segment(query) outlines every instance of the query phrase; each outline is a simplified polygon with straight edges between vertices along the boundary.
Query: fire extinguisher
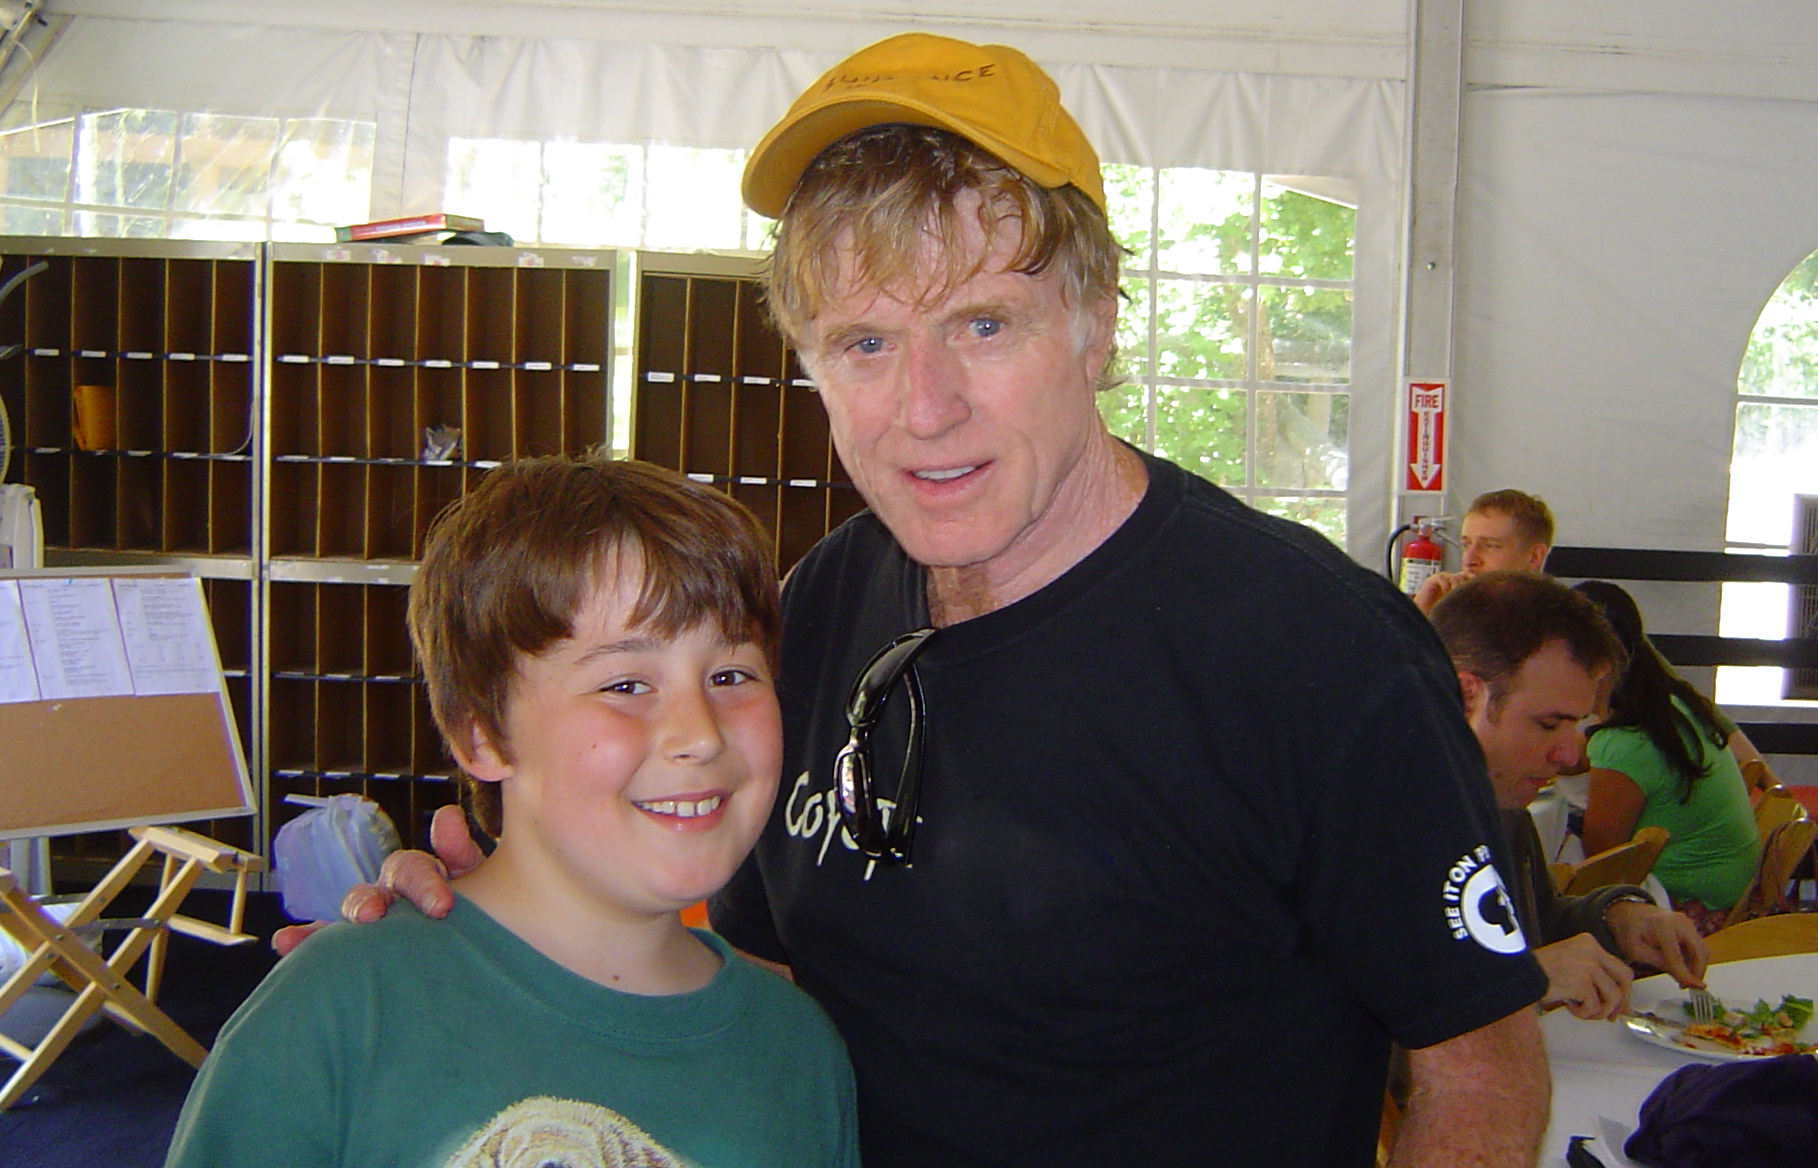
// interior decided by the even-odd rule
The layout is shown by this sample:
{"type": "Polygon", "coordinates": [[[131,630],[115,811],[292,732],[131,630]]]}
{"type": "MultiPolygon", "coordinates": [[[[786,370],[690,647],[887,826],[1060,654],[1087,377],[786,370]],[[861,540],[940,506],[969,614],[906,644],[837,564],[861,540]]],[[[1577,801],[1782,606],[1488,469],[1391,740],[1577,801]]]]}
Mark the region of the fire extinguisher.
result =
{"type": "Polygon", "coordinates": [[[1414,534],[1403,547],[1399,576],[1399,589],[1411,597],[1417,593],[1427,578],[1443,569],[1443,550],[1434,538],[1438,524],[1437,520],[1416,517],[1410,527],[1414,534]]]}

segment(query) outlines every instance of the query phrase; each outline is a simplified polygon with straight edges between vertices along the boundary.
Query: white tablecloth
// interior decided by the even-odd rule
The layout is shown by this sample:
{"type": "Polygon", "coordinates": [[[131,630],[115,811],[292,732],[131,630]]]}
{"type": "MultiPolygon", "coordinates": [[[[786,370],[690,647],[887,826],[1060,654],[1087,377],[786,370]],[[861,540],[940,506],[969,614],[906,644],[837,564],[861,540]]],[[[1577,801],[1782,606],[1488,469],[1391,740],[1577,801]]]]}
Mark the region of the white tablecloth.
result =
{"type": "MultiPolygon", "coordinates": [[[[1616,1023],[1582,1021],[1559,1009],[1541,1019],[1553,1075],[1552,1120],[1542,1145],[1541,1165],[1552,1168],[1563,1164],[1569,1136],[1600,1134],[1600,1116],[1633,1131],[1640,1106],[1660,1080],[1678,1067],[1703,1060],[1646,1043],[1616,1023]]],[[[1706,979],[1713,993],[1728,1000],[1777,1000],[1786,993],[1818,998],[1818,953],[1719,964],[1709,969],[1706,979]]],[[[1675,1013],[1684,995],[1668,977],[1656,976],[1636,982],[1631,1003],[1637,1010],[1651,1010],[1669,1001],[1675,1013]]],[[[1618,1149],[1598,1145],[1591,1149],[1611,1168],[1629,1164],[1618,1149]]]]}

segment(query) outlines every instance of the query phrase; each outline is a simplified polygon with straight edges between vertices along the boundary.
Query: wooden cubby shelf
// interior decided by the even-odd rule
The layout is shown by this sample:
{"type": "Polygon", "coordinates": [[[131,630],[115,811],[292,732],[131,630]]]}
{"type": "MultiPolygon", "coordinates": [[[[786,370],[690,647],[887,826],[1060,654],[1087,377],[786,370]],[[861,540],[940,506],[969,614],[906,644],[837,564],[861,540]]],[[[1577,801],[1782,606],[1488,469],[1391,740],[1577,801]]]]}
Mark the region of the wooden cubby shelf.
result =
{"type": "MultiPolygon", "coordinates": [[[[0,344],[20,343],[19,360],[0,360],[0,393],[18,433],[10,477],[36,487],[43,506],[48,563],[173,565],[203,577],[236,720],[260,789],[260,815],[200,827],[231,845],[267,853],[272,834],[299,811],[283,795],[358,792],[380,802],[408,842],[424,842],[430,814],[453,797],[451,775],[411,653],[404,617],[408,584],[434,516],[505,460],[586,450],[610,440],[615,312],[633,328],[627,391],[631,453],[727,491],[753,509],[771,533],[781,569],[863,505],[836,457],[816,392],[764,313],[754,259],[727,257],[519,249],[0,238],[0,280],[45,262],[0,309],[0,344]]],[[[118,835],[60,840],[59,861],[113,860],[118,835]]]]}
{"type": "Polygon", "coordinates": [[[763,308],[757,262],[723,257],[640,254],[632,438],[634,456],[682,471],[694,480],[721,487],[752,509],[772,534],[779,569],[786,570],[826,533],[864,506],[833,450],[826,417],[812,386],[763,308]]]}

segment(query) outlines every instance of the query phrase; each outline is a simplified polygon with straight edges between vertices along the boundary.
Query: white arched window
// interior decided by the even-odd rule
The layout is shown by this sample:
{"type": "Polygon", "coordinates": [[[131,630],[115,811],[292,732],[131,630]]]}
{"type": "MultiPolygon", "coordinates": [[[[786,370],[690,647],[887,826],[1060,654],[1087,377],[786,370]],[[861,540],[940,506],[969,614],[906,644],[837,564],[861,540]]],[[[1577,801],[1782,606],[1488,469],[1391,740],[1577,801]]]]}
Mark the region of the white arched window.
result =
{"type": "MultiPolygon", "coordinates": [[[[1818,252],[1795,267],[1763,308],[1751,335],[1737,383],[1726,542],[1729,550],[1749,552],[1818,552],[1805,541],[1818,540],[1818,252]]],[[[1720,633],[1726,636],[1777,639],[1795,631],[1794,599],[1790,585],[1767,583],[1724,584],[1720,633]]],[[[1788,671],[1775,668],[1722,667],[1718,670],[1717,697],[1726,704],[1768,704],[1787,698],[1788,671]]]]}

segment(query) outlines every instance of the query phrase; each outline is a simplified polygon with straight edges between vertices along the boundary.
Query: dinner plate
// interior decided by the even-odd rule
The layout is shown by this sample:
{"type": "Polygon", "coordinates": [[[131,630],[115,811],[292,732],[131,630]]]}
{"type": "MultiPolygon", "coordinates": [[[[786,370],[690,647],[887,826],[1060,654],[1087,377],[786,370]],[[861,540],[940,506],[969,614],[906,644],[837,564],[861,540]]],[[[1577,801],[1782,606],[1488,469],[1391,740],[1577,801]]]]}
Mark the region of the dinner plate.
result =
{"type": "MultiPolygon", "coordinates": [[[[1740,1051],[1713,1040],[1690,1035],[1685,1032],[1689,1022],[1650,1013],[1635,1013],[1621,1016],[1622,1023],[1629,1032],[1643,1041],[1681,1053],[1713,1061],[1739,1061],[1774,1056],[1768,1051],[1740,1051]]],[[[1671,1009],[1677,1007],[1677,1002],[1663,1002],[1660,1008],[1671,1009]]],[[[1726,1001],[1726,1008],[1734,1010],[1738,1004],[1726,1001]]],[[[1744,1011],[1753,1006],[1752,1002],[1740,1006],[1744,1011]]]]}

